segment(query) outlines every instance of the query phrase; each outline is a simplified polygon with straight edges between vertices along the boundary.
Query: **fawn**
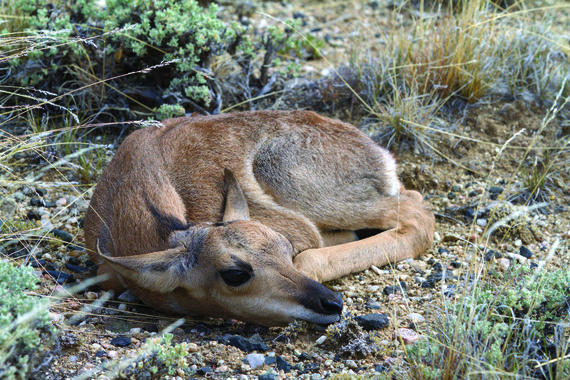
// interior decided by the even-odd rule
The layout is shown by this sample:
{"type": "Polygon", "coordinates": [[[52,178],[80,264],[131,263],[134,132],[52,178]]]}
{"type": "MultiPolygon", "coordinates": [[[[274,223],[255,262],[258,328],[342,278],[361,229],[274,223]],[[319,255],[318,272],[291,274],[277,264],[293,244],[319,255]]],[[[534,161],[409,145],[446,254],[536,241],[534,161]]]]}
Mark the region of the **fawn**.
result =
{"type": "Polygon", "coordinates": [[[205,116],[193,116],[163,121],[163,127],[150,127],[133,132],[124,142],[98,182],[85,218],[85,243],[92,260],[99,264],[98,274],[107,276],[100,286],[120,292],[128,288],[144,302],[158,310],[170,313],[230,318],[268,326],[284,325],[297,318],[325,326],[339,320],[343,305],[340,296],[320,283],[352,273],[418,256],[432,244],[435,221],[433,214],[418,192],[405,190],[397,177],[394,157],[354,126],[307,111],[257,111],[205,116]],[[359,240],[355,232],[365,229],[378,230],[375,235],[359,240]]]}

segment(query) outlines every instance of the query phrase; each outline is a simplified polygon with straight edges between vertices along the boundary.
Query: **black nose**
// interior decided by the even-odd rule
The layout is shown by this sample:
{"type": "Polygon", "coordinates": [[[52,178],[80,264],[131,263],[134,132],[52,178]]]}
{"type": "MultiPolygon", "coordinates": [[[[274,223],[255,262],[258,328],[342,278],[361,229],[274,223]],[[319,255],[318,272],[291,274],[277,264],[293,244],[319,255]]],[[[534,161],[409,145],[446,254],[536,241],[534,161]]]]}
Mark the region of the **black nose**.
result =
{"type": "Polygon", "coordinates": [[[341,314],[343,307],[343,303],[340,294],[333,293],[333,297],[320,298],[319,300],[324,314],[328,315],[335,314],[341,314]]]}

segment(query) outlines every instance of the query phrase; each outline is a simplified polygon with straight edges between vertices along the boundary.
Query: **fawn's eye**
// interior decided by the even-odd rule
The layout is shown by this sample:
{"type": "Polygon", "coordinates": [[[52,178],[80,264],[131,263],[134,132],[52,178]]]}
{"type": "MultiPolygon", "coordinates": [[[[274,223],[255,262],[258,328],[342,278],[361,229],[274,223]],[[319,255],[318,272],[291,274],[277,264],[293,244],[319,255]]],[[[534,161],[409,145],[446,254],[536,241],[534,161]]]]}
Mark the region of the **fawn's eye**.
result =
{"type": "Polygon", "coordinates": [[[239,286],[243,284],[248,281],[251,277],[250,273],[246,271],[237,269],[231,269],[220,272],[220,275],[225,283],[229,286],[239,286]]]}

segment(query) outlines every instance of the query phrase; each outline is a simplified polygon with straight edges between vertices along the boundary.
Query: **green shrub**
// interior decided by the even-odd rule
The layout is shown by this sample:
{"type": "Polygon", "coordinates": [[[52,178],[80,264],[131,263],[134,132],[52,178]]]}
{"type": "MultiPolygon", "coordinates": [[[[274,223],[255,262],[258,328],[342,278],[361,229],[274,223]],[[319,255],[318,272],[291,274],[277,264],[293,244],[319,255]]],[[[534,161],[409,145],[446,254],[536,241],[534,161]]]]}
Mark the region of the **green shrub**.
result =
{"type": "Polygon", "coordinates": [[[568,348],[563,326],[568,323],[568,311],[570,307],[570,274],[564,270],[531,269],[527,266],[514,265],[498,279],[503,286],[498,289],[491,276],[481,280],[464,296],[455,301],[444,301],[445,311],[438,313],[438,321],[428,327],[429,338],[419,341],[406,350],[413,378],[431,379],[466,378],[502,378],[514,376],[549,378],[566,378],[557,369],[557,360],[561,364],[566,361],[565,355],[568,348]]]}
{"type": "Polygon", "coordinates": [[[35,289],[37,279],[30,267],[17,267],[7,262],[0,262],[0,378],[7,379],[21,379],[28,378],[41,362],[46,349],[44,345],[50,341],[53,332],[48,313],[46,303],[35,297],[30,296],[25,293],[35,289]]]}
{"type": "Polygon", "coordinates": [[[228,91],[230,100],[245,101],[259,95],[270,79],[269,70],[273,67],[291,67],[291,58],[282,61],[276,58],[277,53],[286,49],[302,50],[306,48],[293,43],[292,29],[276,24],[259,33],[237,22],[226,23],[217,17],[218,5],[212,4],[206,9],[199,6],[196,0],[169,1],[107,0],[105,9],[98,8],[92,1],[10,0],[0,3],[0,14],[17,9],[17,15],[0,25],[0,51],[5,53],[0,66],[13,73],[4,84],[13,86],[12,95],[7,99],[10,104],[29,104],[34,99],[43,109],[34,113],[53,115],[63,112],[74,115],[75,124],[94,114],[100,120],[143,118],[154,115],[162,104],[176,105],[188,112],[219,112],[228,91]],[[225,88],[224,80],[241,82],[234,87],[241,89],[241,98],[233,100],[234,94],[225,88]],[[214,69],[226,65],[225,61],[230,61],[232,75],[219,74],[214,69]],[[48,89],[59,93],[46,93],[48,89]]]}

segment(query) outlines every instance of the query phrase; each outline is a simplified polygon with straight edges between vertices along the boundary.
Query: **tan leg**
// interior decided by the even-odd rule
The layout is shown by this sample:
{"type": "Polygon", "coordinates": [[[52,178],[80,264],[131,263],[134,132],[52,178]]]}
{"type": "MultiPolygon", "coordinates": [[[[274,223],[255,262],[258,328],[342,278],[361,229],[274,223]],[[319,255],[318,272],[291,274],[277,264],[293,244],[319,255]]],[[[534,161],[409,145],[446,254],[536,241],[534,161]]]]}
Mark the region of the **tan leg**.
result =
{"type": "Polygon", "coordinates": [[[389,229],[379,234],[362,240],[334,246],[307,250],[300,253],[294,259],[295,266],[312,278],[320,282],[324,282],[341,277],[348,274],[362,271],[368,269],[372,265],[380,267],[392,262],[397,262],[408,258],[417,257],[432,244],[435,222],[434,216],[430,209],[422,204],[422,199],[420,194],[414,191],[405,191],[397,198],[387,198],[381,201],[377,218],[370,228],[389,229]]]}

